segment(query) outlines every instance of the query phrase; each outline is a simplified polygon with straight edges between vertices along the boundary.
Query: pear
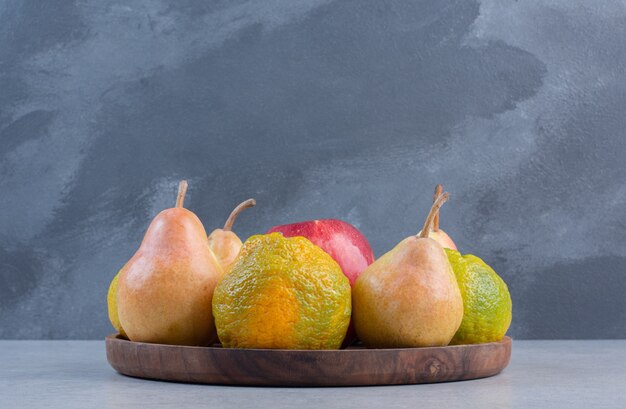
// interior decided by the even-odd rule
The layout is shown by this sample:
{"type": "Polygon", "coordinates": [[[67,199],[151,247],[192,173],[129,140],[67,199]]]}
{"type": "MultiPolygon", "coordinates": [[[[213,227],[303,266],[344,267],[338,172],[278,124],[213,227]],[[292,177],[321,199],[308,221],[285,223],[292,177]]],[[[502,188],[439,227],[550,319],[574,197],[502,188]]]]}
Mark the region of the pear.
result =
{"type": "Polygon", "coordinates": [[[444,346],[449,343],[458,329],[463,319],[463,300],[453,271],[442,246],[436,241],[428,237],[434,217],[440,207],[448,199],[448,194],[444,193],[438,196],[432,206],[420,235],[406,238],[364,270],[357,280],[352,290],[353,320],[357,335],[367,347],[378,348],[444,346]]]}
{"type": "Polygon", "coordinates": [[[182,207],[188,183],[181,180],[176,206],[159,213],[151,223],[138,250],[122,269],[119,275],[116,300],[120,324],[131,341],[183,345],[209,345],[217,339],[212,310],[212,297],[217,282],[222,273],[221,266],[209,246],[205,229],[196,214],[182,207]]]}
{"type": "Polygon", "coordinates": [[[119,318],[117,310],[117,289],[120,272],[118,272],[114,277],[110,284],[107,295],[108,316],[111,323],[114,328],[118,333],[118,334],[124,338],[128,338],[126,334],[119,321],[119,318]]]}
{"type": "Polygon", "coordinates": [[[223,229],[215,229],[208,237],[209,246],[218,259],[224,273],[228,270],[239,253],[243,244],[239,237],[232,231],[232,227],[238,215],[244,210],[256,205],[255,199],[248,199],[237,206],[231,213],[225,223],[223,229]]]}
{"type": "MultiPolygon", "coordinates": [[[[431,231],[429,237],[438,242],[442,247],[454,250],[458,250],[454,242],[451,238],[446,232],[439,228],[440,213],[438,211],[434,218],[431,231]]],[[[433,198],[433,202],[442,194],[443,188],[441,184],[438,184],[435,189],[434,197],[433,198]]],[[[421,231],[417,234],[420,235],[421,231]]]]}

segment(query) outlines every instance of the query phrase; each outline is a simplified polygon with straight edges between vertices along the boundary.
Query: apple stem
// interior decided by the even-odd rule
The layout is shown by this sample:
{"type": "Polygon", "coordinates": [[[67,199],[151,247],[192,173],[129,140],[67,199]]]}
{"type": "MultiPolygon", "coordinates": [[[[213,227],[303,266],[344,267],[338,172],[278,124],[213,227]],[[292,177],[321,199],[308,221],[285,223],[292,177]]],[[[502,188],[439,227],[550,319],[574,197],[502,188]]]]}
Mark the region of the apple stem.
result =
{"type": "Polygon", "coordinates": [[[234,223],[239,214],[244,210],[248,208],[255,207],[256,203],[255,199],[248,199],[236,206],[231,213],[225,223],[223,230],[227,231],[231,231],[234,223]]]}
{"type": "Polygon", "coordinates": [[[440,208],[449,198],[449,193],[445,192],[437,197],[432,205],[420,234],[417,236],[420,238],[427,238],[431,229],[432,224],[435,216],[438,212],[440,208]]]}
{"type": "Polygon", "coordinates": [[[176,198],[176,203],[175,207],[180,208],[184,207],[183,206],[188,184],[186,180],[181,180],[179,183],[177,199],[176,198]]]}
{"type": "MultiPolygon", "coordinates": [[[[436,231],[435,232],[439,230],[439,226],[440,212],[438,211],[434,217],[432,231],[436,231]]],[[[441,184],[437,184],[435,190],[433,199],[433,203],[436,201],[437,197],[443,193],[443,188],[441,184]]]]}

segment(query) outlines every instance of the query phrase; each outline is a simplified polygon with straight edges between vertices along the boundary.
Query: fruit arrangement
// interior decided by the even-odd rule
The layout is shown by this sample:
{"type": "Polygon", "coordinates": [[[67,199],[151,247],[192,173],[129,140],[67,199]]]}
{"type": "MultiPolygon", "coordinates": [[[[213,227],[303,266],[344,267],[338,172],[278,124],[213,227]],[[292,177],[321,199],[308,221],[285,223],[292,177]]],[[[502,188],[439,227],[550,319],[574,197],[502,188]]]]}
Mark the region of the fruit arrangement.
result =
{"type": "Polygon", "coordinates": [[[240,212],[255,205],[254,199],[246,200],[234,209],[222,229],[216,229],[208,236],[199,218],[183,206],[188,183],[181,180],[175,207],[161,211],[151,223],[138,250],[111,281],[108,294],[109,320],[121,336],[132,341],[176,345],[209,346],[219,342],[226,348],[283,349],[336,349],[349,346],[358,339],[368,348],[403,348],[496,342],[503,338],[511,322],[512,303],[506,284],[483,260],[471,254],[461,255],[452,239],[439,227],[439,210],[449,197],[438,184],[432,206],[420,232],[403,240],[376,260],[366,237],[352,225],[336,219],[317,220],[272,227],[266,234],[254,235],[243,242],[231,229],[240,212]]]}

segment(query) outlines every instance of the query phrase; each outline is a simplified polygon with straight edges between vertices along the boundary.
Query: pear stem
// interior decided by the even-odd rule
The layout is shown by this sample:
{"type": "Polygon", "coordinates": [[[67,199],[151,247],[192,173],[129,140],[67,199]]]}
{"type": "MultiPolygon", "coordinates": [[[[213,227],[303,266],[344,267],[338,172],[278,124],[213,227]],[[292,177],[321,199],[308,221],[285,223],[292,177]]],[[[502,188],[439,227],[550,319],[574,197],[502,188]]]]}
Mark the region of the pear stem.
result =
{"type": "MultiPolygon", "coordinates": [[[[440,213],[441,212],[437,211],[433,221],[432,230],[433,231],[435,232],[439,230],[439,225],[440,213]]],[[[441,184],[437,184],[435,190],[433,199],[433,203],[436,201],[437,197],[441,195],[443,192],[443,188],[441,184]]]]}
{"type": "Polygon", "coordinates": [[[449,193],[446,192],[439,195],[436,199],[432,205],[420,234],[417,236],[420,238],[427,238],[431,229],[432,224],[435,216],[438,212],[441,206],[447,201],[449,197],[449,193]]]}
{"type": "Polygon", "coordinates": [[[177,199],[176,198],[176,203],[175,207],[180,208],[184,207],[183,206],[188,184],[186,180],[181,180],[179,183],[177,199]]]}
{"type": "Polygon", "coordinates": [[[234,223],[239,214],[244,210],[248,208],[255,207],[256,203],[255,199],[247,199],[234,208],[225,223],[223,230],[227,231],[231,231],[234,223]]]}

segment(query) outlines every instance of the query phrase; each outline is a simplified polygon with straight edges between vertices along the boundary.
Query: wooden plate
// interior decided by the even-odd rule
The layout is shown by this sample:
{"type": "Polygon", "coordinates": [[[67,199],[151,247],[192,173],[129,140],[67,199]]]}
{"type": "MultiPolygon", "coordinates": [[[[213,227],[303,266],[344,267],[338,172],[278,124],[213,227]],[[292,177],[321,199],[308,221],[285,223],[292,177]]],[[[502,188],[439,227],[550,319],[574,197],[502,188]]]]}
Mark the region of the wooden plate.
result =
{"type": "Polygon", "coordinates": [[[179,346],[133,342],[121,338],[116,335],[106,337],[106,349],[108,362],[119,373],[134,377],[183,382],[230,385],[297,386],[346,386],[369,385],[414,384],[465,380],[493,376],[503,370],[510,362],[512,338],[506,337],[500,342],[482,344],[421,348],[379,349],[352,348],[341,350],[281,350],[259,349],[232,349],[217,347],[201,347],[179,346]]]}

